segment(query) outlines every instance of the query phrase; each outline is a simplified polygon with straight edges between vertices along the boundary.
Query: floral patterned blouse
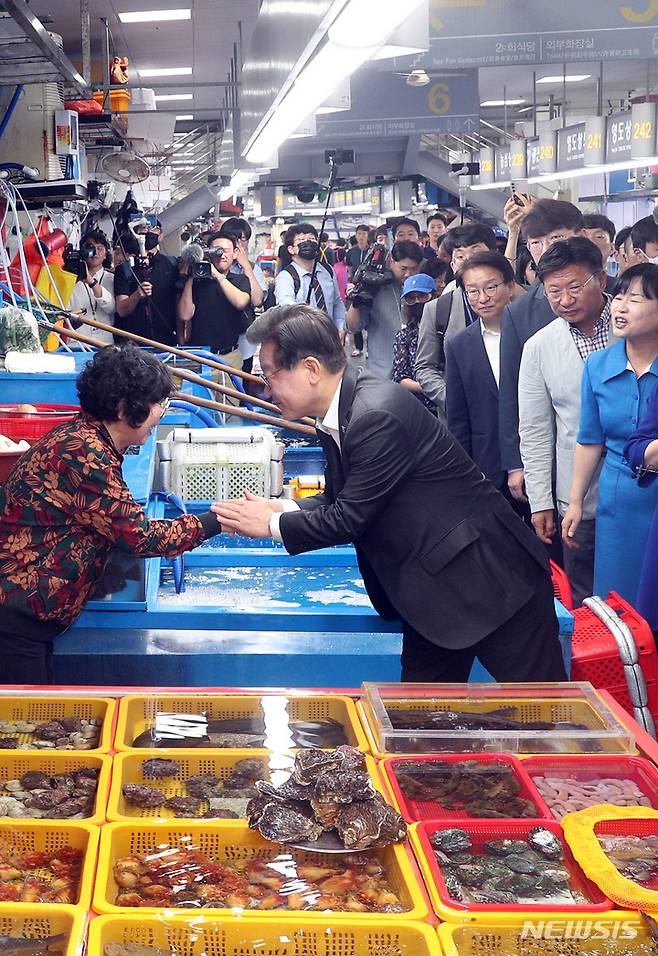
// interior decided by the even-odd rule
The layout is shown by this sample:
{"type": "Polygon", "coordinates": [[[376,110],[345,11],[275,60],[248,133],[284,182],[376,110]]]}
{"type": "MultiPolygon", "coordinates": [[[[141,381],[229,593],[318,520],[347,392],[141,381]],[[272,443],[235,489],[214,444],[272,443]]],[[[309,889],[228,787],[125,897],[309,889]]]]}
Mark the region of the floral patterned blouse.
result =
{"type": "MultiPolygon", "coordinates": [[[[404,378],[415,380],[414,370],[419,334],[419,325],[414,323],[404,325],[396,332],[393,347],[393,356],[392,381],[399,383],[404,378]]],[[[436,405],[426,396],[421,392],[413,394],[431,411],[436,415],[436,405]]]]}
{"type": "Polygon", "coordinates": [[[205,538],[222,530],[214,515],[185,515],[173,520],[149,520],[140,505],[133,499],[121,473],[122,457],[102,423],[82,413],[43,436],[21,459],[0,491],[0,606],[42,621],[60,622],[63,630],[79,616],[86,601],[93,595],[111,549],[116,548],[140,557],[162,555],[170,558],[201,544],[205,538]]]}

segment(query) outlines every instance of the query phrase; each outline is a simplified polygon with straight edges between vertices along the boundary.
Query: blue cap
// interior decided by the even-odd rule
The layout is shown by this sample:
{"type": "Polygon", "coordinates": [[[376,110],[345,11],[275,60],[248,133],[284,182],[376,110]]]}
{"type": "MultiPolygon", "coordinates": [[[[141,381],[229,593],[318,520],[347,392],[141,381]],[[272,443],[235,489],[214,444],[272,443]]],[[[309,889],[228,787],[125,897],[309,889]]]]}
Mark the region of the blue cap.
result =
{"type": "Polygon", "coordinates": [[[495,237],[501,239],[508,239],[508,231],[498,226],[495,226],[491,228],[495,237]]]}
{"type": "Polygon", "coordinates": [[[412,292],[425,293],[430,294],[436,291],[434,279],[429,275],[420,273],[410,276],[405,280],[402,291],[402,298],[412,292]]]}

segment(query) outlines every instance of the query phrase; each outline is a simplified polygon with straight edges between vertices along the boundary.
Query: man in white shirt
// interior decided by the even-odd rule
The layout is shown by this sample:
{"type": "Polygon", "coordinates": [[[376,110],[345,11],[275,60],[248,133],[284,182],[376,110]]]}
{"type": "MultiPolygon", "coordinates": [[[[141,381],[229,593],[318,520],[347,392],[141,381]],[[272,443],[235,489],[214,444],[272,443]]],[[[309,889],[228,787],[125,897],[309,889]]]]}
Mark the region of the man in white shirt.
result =
{"type": "MultiPolygon", "coordinates": [[[[522,354],[518,384],[520,449],[533,525],[540,540],[549,545],[556,532],[553,504],[553,475],[555,470],[555,493],[558,513],[562,518],[568,507],[574,455],[580,415],[581,383],[584,362],[589,354],[606,348],[610,342],[610,305],[605,292],[606,278],[600,249],[582,235],[555,242],[541,258],[537,267],[549,304],[558,317],[526,341],[522,354]]],[[[564,550],[564,565],[570,581],[575,602],[579,604],[592,593],[597,485],[594,480],[585,499],[583,518],[576,534],[578,548],[564,550]]]]}
{"type": "Polygon", "coordinates": [[[306,223],[299,223],[290,227],[286,233],[285,242],[288,251],[292,258],[292,262],[280,271],[275,282],[275,295],[277,305],[307,302],[309,286],[311,286],[310,304],[326,312],[333,321],[340,333],[343,329],[345,324],[345,307],[341,297],[336,277],[323,262],[318,262],[313,276],[314,262],[319,253],[318,233],[313,225],[306,223]]]}
{"type": "MultiPolygon", "coordinates": [[[[113,325],[115,308],[114,289],[114,277],[111,271],[112,259],[109,240],[101,230],[94,230],[86,234],[81,243],[81,253],[93,253],[88,259],[84,258],[82,264],[83,272],[73,288],[67,307],[69,311],[77,312],[84,309],[91,319],[113,325]]],[[[91,337],[100,345],[113,344],[113,335],[109,332],[102,331],[84,323],[84,316],[79,320],[71,319],[72,326],[86,335],[91,337]]]]}

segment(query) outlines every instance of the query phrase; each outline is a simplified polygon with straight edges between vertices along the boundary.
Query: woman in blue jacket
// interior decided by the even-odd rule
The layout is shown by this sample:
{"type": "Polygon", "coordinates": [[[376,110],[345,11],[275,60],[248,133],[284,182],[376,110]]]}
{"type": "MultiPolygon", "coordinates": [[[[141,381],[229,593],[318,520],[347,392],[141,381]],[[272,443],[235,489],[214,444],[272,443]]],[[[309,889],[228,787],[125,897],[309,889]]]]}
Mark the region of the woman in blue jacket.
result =
{"type": "Polygon", "coordinates": [[[623,274],[611,307],[614,333],[621,340],[605,350],[591,354],[586,361],[582,382],[581,418],[574,463],[570,502],[562,526],[564,542],[569,547],[575,547],[574,535],[582,516],[582,502],[601,458],[605,454],[599,485],[599,498],[596,516],[596,538],[594,580],[594,593],[605,597],[612,589],[635,606],[647,539],[658,497],[658,484],[641,487],[631,473],[624,448],[646,411],[649,398],[658,380],[658,265],[645,263],[630,268],[623,274]]]}
{"type": "MultiPolygon", "coordinates": [[[[658,386],[650,395],[646,409],[638,428],[631,436],[624,452],[640,488],[652,486],[658,476],[658,386]]],[[[648,621],[653,631],[658,632],[658,509],[654,511],[645,552],[636,605],[638,611],[648,621]]]]}

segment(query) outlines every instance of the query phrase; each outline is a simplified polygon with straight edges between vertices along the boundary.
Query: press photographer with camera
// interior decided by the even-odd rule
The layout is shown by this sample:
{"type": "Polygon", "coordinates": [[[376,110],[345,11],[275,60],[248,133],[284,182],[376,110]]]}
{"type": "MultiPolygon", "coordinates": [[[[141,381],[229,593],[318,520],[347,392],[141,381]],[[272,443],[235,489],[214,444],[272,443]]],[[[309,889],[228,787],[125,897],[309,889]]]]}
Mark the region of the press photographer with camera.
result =
{"type": "Polygon", "coordinates": [[[347,326],[350,332],[368,331],[368,348],[367,369],[381,377],[390,380],[392,372],[394,339],[402,324],[402,311],[401,298],[403,282],[410,276],[418,272],[423,261],[422,247],[415,241],[404,240],[395,242],[390,253],[387,257],[385,247],[378,244],[372,247],[371,256],[356,271],[351,305],[347,315],[347,326]]]}
{"type": "MultiPolygon", "coordinates": [[[[115,307],[114,286],[114,277],[111,271],[112,259],[109,240],[101,230],[93,230],[84,236],[78,253],[74,252],[66,257],[66,266],[69,271],[75,270],[78,277],[67,304],[67,309],[74,312],[84,310],[89,317],[109,324],[113,324],[115,307]]],[[[95,340],[100,345],[113,344],[113,334],[86,325],[83,319],[78,321],[72,318],[70,324],[95,340]]]]}
{"type": "MultiPolygon", "coordinates": [[[[129,258],[116,269],[114,277],[114,289],[116,305],[115,327],[170,345],[176,344],[176,287],[178,276],[177,260],[161,253],[159,249],[160,231],[158,227],[148,225],[135,226],[134,232],[144,236],[145,255],[141,256],[138,239],[133,236],[122,238],[123,248],[129,258]]],[[[125,340],[117,337],[119,346],[125,340]]]]}
{"type": "Polygon", "coordinates": [[[290,264],[281,269],[276,279],[275,292],[277,305],[307,302],[309,284],[311,288],[310,304],[324,311],[333,321],[339,331],[343,330],[345,322],[345,309],[335,275],[319,260],[314,273],[314,263],[320,252],[317,229],[309,223],[300,223],[291,226],[286,233],[285,243],[292,260],[290,264]]]}
{"type": "Polygon", "coordinates": [[[247,276],[230,272],[236,253],[236,239],[221,233],[211,233],[203,261],[189,267],[184,287],[177,306],[177,319],[185,330],[185,344],[198,347],[207,346],[230,366],[239,370],[242,366],[242,358],[238,346],[238,340],[244,326],[244,311],[250,304],[250,284],[247,276]]]}

